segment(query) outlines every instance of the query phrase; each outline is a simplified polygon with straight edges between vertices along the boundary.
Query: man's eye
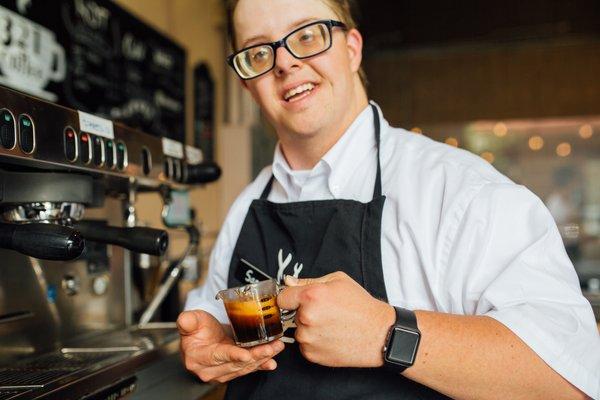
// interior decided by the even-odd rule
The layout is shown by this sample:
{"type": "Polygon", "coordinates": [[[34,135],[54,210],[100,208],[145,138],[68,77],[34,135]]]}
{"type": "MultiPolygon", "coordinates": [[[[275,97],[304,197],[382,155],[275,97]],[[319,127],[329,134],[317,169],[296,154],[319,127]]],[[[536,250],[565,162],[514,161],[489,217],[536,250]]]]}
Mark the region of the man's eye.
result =
{"type": "Polygon", "coordinates": [[[256,52],[253,56],[253,60],[259,62],[266,60],[268,57],[268,52],[264,50],[263,50],[256,52]]]}
{"type": "Polygon", "coordinates": [[[299,37],[300,42],[304,43],[311,42],[314,38],[315,35],[310,31],[306,31],[299,37]]]}

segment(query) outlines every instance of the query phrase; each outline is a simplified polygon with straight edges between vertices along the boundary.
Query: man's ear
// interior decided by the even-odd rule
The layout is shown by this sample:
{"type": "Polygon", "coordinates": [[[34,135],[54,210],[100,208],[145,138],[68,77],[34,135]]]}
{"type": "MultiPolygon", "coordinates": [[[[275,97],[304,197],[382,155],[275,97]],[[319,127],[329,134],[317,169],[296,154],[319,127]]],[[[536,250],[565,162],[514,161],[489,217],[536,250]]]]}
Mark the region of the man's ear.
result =
{"type": "Polygon", "coordinates": [[[347,32],[346,37],[347,47],[350,64],[353,72],[357,72],[361,65],[362,59],[363,39],[361,33],[356,29],[352,29],[347,32]]]}

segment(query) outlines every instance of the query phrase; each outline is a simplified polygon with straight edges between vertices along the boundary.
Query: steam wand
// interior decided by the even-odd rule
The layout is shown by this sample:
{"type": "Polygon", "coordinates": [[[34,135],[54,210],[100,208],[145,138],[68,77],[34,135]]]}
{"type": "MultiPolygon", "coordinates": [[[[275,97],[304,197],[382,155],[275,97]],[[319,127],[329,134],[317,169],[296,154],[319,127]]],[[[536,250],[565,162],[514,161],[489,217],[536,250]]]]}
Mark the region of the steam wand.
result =
{"type": "MultiPolygon", "coordinates": [[[[194,226],[192,221],[187,225],[177,226],[177,228],[181,228],[185,230],[188,235],[188,244],[182,256],[177,260],[170,264],[169,268],[165,272],[161,281],[162,283],[148,306],[140,318],[138,325],[139,328],[144,328],[150,321],[172,288],[178,281],[180,276],[184,269],[183,262],[190,254],[196,254],[200,239],[200,231],[194,226]]],[[[163,188],[161,192],[165,206],[167,209],[171,202],[170,188],[163,188]]],[[[163,213],[163,219],[164,217],[166,213],[163,213]]]]}

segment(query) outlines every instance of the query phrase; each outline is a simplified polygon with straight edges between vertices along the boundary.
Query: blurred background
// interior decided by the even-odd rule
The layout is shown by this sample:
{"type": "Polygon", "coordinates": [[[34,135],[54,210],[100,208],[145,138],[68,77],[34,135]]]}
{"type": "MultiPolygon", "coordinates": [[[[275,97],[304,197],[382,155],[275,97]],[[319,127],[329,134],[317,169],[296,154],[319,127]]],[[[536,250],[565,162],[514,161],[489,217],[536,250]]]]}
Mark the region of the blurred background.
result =
{"type": "MultiPolygon", "coordinates": [[[[363,65],[367,74],[369,96],[380,105],[391,124],[470,151],[481,156],[514,181],[528,187],[544,201],[555,218],[586,295],[595,305],[600,304],[600,166],[600,3],[595,0],[513,0],[497,1],[463,0],[452,2],[437,0],[358,0],[353,5],[365,44],[363,65]]],[[[196,191],[191,195],[205,230],[204,263],[228,208],[239,192],[271,161],[276,140],[273,132],[223,60],[230,53],[226,36],[224,1],[219,0],[118,0],[120,4],[178,42],[187,52],[187,140],[193,141],[198,129],[193,116],[201,100],[194,97],[193,72],[200,62],[209,68],[214,84],[214,156],[223,168],[223,178],[215,185],[196,191]]]]}
{"type": "Polygon", "coordinates": [[[592,0],[477,1],[467,0],[452,2],[429,0],[388,1],[358,1],[359,15],[366,44],[364,65],[370,82],[369,95],[379,103],[392,124],[478,154],[514,181],[528,187],[543,200],[556,220],[568,253],[580,277],[582,287],[596,304],[600,290],[600,98],[600,2],[592,0]]]}
{"type": "MultiPolygon", "coordinates": [[[[88,374],[80,383],[97,389],[104,385],[120,396],[139,387],[135,399],[198,398],[214,389],[213,385],[201,385],[182,368],[178,352],[179,337],[174,323],[189,291],[205,280],[209,256],[226,215],[235,198],[273,158],[276,135],[224,59],[231,52],[227,36],[225,0],[0,0],[0,84],[53,103],[116,121],[148,133],[141,144],[132,132],[128,146],[156,143],[154,164],[148,147],[141,150],[142,162],[124,167],[123,185],[95,194],[85,216],[123,227],[150,227],[168,231],[170,242],[166,254],[152,255],[125,251],[117,245],[88,242],[89,254],[72,262],[46,263],[22,254],[4,261],[0,273],[0,397],[24,394],[28,390],[45,390],[53,385],[75,386],[61,378],[74,372],[88,374]],[[171,191],[138,187],[137,173],[167,183],[202,161],[215,161],[222,169],[221,179],[208,185],[179,185],[171,191]],[[117,361],[106,360],[104,372],[118,383],[97,380],[98,363],[92,357],[75,366],[67,342],[91,339],[136,346],[107,347],[124,356],[117,361]],[[1,385],[23,377],[23,369],[15,370],[13,357],[23,357],[28,373],[41,374],[54,370],[40,385],[10,387],[1,385]],[[37,357],[52,349],[42,369],[37,357]],[[201,238],[199,247],[196,242],[191,228],[198,228],[201,238]],[[35,290],[25,290],[24,281],[35,285],[35,290]]],[[[600,14],[600,0],[356,0],[351,4],[364,39],[363,66],[368,77],[368,96],[379,104],[391,125],[473,152],[518,184],[527,186],[547,205],[557,225],[584,292],[600,321],[600,14]]],[[[65,110],[37,100],[31,111],[39,122],[39,147],[56,144],[52,122],[61,121],[65,110]],[[44,127],[41,109],[47,109],[52,123],[44,127]]],[[[85,166],[67,155],[66,135],[63,165],[94,177],[114,174],[102,165],[102,147],[94,150],[100,162],[85,166]]],[[[0,146],[1,163],[23,156],[15,144],[0,146]]],[[[3,136],[10,139],[11,116],[4,112],[3,136]]],[[[86,354],[98,350],[96,342],[74,349],[86,354]]],[[[3,95],[1,110],[20,106],[8,103],[12,95],[3,95]]]]}

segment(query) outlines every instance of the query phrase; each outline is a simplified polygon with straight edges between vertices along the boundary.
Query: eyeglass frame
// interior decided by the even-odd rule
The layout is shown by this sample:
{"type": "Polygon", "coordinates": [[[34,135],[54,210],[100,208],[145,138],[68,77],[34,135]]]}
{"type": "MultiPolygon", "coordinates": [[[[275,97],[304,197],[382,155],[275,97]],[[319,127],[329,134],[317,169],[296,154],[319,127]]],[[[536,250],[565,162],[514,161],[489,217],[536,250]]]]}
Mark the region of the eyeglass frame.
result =
{"type": "Polygon", "coordinates": [[[241,80],[249,80],[257,78],[273,70],[276,64],[276,56],[278,48],[283,47],[295,58],[300,60],[309,58],[324,53],[332,47],[333,39],[332,29],[335,27],[339,27],[346,31],[347,25],[340,21],[329,19],[331,20],[319,20],[311,22],[295,29],[278,41],[267,43],[261,43],[244,48],[228,56],[226,60],[228,64],[236,73],[241,80]],[[300,57],[296,56],[292,50],[287,46],[287,39],[294,34],[306,28],[318,24],[324,24],[327,26],[330,38],[329,45],[324,49],[314,54],[308,56],[300,57]],[[234,60],[236,56],[249,50],[260,46],[270,46],[273,52],[273,63],[271,67],[265,71],[255,76],[248,78],[242,77],[235,67],[234,60]]]}

